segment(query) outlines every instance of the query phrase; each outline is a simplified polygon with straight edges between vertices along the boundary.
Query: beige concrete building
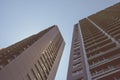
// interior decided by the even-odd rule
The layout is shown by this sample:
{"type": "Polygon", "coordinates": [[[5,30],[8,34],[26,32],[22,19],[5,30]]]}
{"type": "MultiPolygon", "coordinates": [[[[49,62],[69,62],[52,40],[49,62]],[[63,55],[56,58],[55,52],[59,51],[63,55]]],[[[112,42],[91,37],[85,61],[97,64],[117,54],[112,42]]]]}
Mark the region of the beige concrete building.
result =
{"type": "Polygon", "coordinates": [[[53,26],[45,30],[44,30],[37,34],[31,36],[19,42],[1,50],[0,53],[0,80],[54,80],[56,73],[60,60],[64,47],[65,43],[63,39],[57,26],[55,25],[53,25],[53,26]]]}
{"type": "Polygon", "coordinates": [[[70,58],[68,72],[67,80],[120,80],[120,3],[105,9],[84,19],[80,20],[74,27],[72,43],[70,58]]]}

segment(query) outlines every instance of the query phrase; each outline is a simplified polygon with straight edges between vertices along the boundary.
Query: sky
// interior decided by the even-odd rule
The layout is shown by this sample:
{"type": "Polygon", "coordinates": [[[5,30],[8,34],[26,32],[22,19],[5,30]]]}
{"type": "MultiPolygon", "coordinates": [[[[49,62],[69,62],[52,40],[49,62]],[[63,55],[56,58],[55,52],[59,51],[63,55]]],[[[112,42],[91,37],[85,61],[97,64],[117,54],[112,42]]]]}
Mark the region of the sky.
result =
{"type": "Polygon", "coordinates": [[[101,10],[102,10],[119,2],[120,2],[120,0],[0,0],[0,48],[4,48],[21,40],[28,37],[29,36],[39,32],[55,24],[56,26],[57,24],[59,28],[64,39],[66,43],[64,51],[60,62],[58,70],[56,76],[55,80],[66,80],[69,59],[71,44],[73,28],[74,24],[78,23],[78,21],[101,10]]]}

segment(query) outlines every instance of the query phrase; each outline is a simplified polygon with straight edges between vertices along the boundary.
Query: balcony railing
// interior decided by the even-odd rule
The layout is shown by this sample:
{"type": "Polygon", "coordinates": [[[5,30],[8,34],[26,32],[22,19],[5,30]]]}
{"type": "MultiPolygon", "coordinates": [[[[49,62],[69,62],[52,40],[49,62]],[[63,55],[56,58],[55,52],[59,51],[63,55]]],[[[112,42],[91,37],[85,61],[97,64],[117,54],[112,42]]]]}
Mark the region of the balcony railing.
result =
{"type": "Polygon", "coordinates": [[[111,43],[108,43],[102,46],[99,46],[96,48],[88,51],[87,54],[89,54],[95,51],[105,47],[113,44],[114,43],[109,42],[111,43]]]}
{"type": "Polygon", "coordinates": [[[107,30],[111,30],[111,26],[112,28],[117,26],[120,25],[120,21],[116,21],[116,22],[111,23],[113,24],[108,25],[107,30]]]}
{"type": "Polygon", "coordinates": [[[91,65],[90,64],[90,69],[94,68],[101,65],[112,61],[120,58],[120,54],[116,54],[118,55],[115,55],[111,57],[105,59],[95,63],[91,65]]]}
{"type": "Polygon", "coordinates": [[[115,77],[114,80],[120,80],[120,77],[118,78],[115,77]]]}
{"type": "Polygon", "coordinates": [[[107,39],[101,41],[97,43],[97,42],[85,48],[88,49],[92,47],[94,47],[106,41],[110,41],[111,40],[107,38],[107,39]]]}
{"type": "Polygon", "coordinates": [[[73,69],[79,67],[81,67],[81,63],[77,63],[79,64],[74,64],[73,67],[73,69]]]}
{"type": "Polygon", "coordinates": [[[120,24],[118,24],[116,26],[110,29],[108,29],[108,33],[109,32],[113,31],[120,27],[119,25],[120,25],[120,24]]]}
{"type": "Polygon", "coordinates": [[[101,34],[98,35],[94,37],[90,38],[86,40],[85,39],[85,43],[88,43],[90,41],[98,38],[103,36],[105,35],[101,33],[101,34]]]}
{"type": "Polygon", "coordinates": [[[83,73],[83,70],[82,69],[78,69],[78,70],[72,72],[72,76],[74,76],[79,75],[83,73]]]}
{"type": "Polygon", "coordinates": [[[99,70],[101,71],[97,71],[94,73],[92,73],[92,78],[94,78],[104,75],[104,76],[110,74],[110,73],[116,71],[114,72],[119,72],[120,70],[120,65],[115,66],[108,67],[105,69],[99,70]]]}
{"type": "Polygon", "coordinates": [[[118,29],[114,31],[109,34],[112,35],[116,34],[120,32],[120,29],[118,29]]]}
{"type": "Polygon", "coordinates": [[[98,54],[93,55],[88,58],[88,60],[90,60],[103,55],[110,52],[118,49],[120,47],[115,47],[113,48],[103,52],[99,52],[98,54]]]}
{"type": "Polygon", "coordinates": [[[116,34],[116,35],[113,36],[116,37],[120,36],[120,34],[116,34]]]}
{"type": "Polygon", "coordinates": [[[116,31],[115,30],[120,28],[120,26],[116,26],[118,27],[115,27],[107,31],[109,33],[114,32],[112,31],[116,31]]]}
{"type": "Polygon", "coordinates": [[[87,46],[93,44],[91,43],[98,42],[100,39],[100,42],[102,38],[102,40],[107,38],[107,36],[103,36],[101,37],[96,39],[89,42],[84,45],[87,46]]]}

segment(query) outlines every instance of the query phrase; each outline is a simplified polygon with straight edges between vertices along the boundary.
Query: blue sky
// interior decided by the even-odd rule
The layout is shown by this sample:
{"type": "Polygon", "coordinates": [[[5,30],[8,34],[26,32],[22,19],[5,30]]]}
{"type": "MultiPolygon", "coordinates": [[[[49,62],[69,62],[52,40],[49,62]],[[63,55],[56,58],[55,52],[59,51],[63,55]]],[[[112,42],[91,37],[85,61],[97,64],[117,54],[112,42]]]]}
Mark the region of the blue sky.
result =
{"type": "Polygon", "coordinates": [[[79,21],[79,20],[84,18],[90,15],[108,7],[111,6],[116,3],[120,2],[120,0],[0,0],[0,48],[2,48],[6,47],[23,39],[31,35],[39,32],[44,29],[49,27],[50,26],[55,24],[58,25],[59,28],[65,40],[66,44],[62,58],[60,64],[55,80],[66,80],[67,71],[68,65],[69,56],[70,52],[72,35],[73,29],[73,25],[79,21]]]}

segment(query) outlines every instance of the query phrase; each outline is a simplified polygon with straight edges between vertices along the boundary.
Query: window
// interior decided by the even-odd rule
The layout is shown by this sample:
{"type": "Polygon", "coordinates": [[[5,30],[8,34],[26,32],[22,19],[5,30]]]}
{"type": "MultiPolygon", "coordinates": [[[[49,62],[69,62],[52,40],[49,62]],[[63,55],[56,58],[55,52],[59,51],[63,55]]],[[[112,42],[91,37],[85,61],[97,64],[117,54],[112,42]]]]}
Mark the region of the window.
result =
{"type": "Polygon", "coordinates": [[[73,60],[75,61],[80,60],[81,56],[79,55],[73,55],[73,60]]]}
{"type": "Polygon", "coordinates": [[[40,70],[36,64],[35,63],[35,67],[38,73],[37,74],[40,79],[43,80],[43,75],[42,77],[43,72],[41,71],[40,70]]]}
{"type": "Polygon", "coordinates": [[[47,78],[47,75],[46,74],[44,65],[41,64],[43,63],[38,60],[39,68],[40,70],[43,74],[44,78],[47,78]]]}
{"type": "Polygon", "coordinates": [[[33,69],[31,69],[32,75],[33,73],[33,77],[34,79],[32,80],[39,80],[36,74],[33,69]]]}
{"type": "Polygon", "coordinates": [[[85,80],[82,78],[78,78],[80,79],[76,79],[79,80],[85,80]]]}
{"type": "Polygon", "coordinates": [[[81,74],[79,73],[83,73],[83,70],[80,68],[78,69],[74,71],[73,71],[72,75],[75,76],[81,74]]]}
{"type": "Polygon", "coordinates": [[[51,68],[52,66],[52,59],[50,58],[50,54],[48,52],[48,48],[46,52],[45,51],[45,56],[46,56],[48,61],[50,65],[51,68]]]}
{"type": "Polygon", "coordinates": [[[74,52],[76,52],[80,51],[80,48],[78,47],[76,48],[74,48],[74,52]]]}
{"type": "Polygon", "coordinates": [[[76,63],[78,64],[74,64],[73,67],[74,68],[80,67],[81,65],[81,63],[76,63]]]}
{"type": "Polygon", "coordinates": [[[43,55],[40,57],[40,58],[42,62],[41,64],[43,67],[43,68],[48,75],[49,71],[48,66],[43,55]]]}
{"type": "Polygon", "coordinates": [[[27,74],[27,78],[28,80],[32,80],[29,74],[27,74]]]}
{"type": "Polygon", "coordinates": [[[81,59],[81,57],[77,57],[79,58],[76,58],[72,61],[74,62],[82,60],[81,59]]]}
{"type": "Polygon", "coordinates": [[[51,66],[50,62],[51,64],[51,61],[48,57],[47,53],[46,51],[44,55],[43,55],[45,59],[48,66],[47,66],[49,69],[50,71],[51,66]]]}

